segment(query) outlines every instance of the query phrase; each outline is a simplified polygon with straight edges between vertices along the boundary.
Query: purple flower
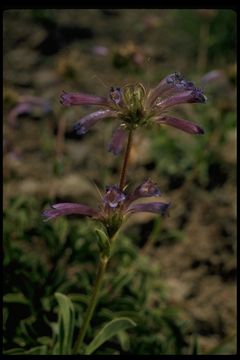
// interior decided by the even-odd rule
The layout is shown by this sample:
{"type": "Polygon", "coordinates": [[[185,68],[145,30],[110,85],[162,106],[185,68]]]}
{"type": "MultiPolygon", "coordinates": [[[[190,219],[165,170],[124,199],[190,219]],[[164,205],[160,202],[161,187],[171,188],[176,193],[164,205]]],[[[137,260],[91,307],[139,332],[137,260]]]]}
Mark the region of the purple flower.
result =
{"type": "Polygon", "coordinates": [[[146,203],[135,203],[136,200],[148,197],[158,197],[162,195],[157,185],[150,180],[148,180],[136,188],[133,192],[126,194],[119,189],[117,185],[113,185],[106,188],[104,195],[102,196],[102,200],[97,209],[82,204],[70,203],[61,203],[52,205],[50,209],[45,210],[42,214],[46,221],[62,216],[75,214],[92,218],[100,221],[106,228],[110,236],[114,234],[120,227],[125,216],[133,213],[142,212],[150,212],[165,215],[171,204],[167,203],[153,201],[146,203]]]}
{"type": "Polygon", "coordinates": [[[152,203],[139,204],[135,204],[130,206],[127,211],[130,213],[143,212],[157,213],[158,214],[164,215],[168,209],[170,205],[170,203],[154,202],[150,202],[152,203]]]}
{"type": "Polygon", "coordinates": [[[196,124],[192,122],[177,118],[173,117],[166,116],[162,116],[162,117],[156,120],[156,122],[160,124],[164,124],[172,126],[191,134],[203,134],[204,132],[202,128],[196,124]]]}
{"type": "Polygon", "coordinates": [[[38,113],[42,113],[45,114],[50,112],[51,108],[50,104],[47,100],[40,97],[33,96],[29,95],[24,95],[26,96],[21,96],[18,101],[18,104],[13,108],[11,110],[8,114],[7,119],[9,123],[12,127],[16,127],[17,123],[17,119],[19,115],[26,114],[34,114],[34,112],[38,113]]]}
{"type": "Polygon", "coordinates": [[[108,187],[107,186],[106,190],[103,200],[104,204],[108,207],[113,208],[119,207],[117,206],[124,201],[126,197],[124,193],[120,191],[118,187],[115,185],[112,186],[108,187]]]}
{"type": "Polygon", "coordinates": [[[113,111],[109,110],[100,110],[95,112],[94,112],[87,115],[81,119],[81,121],[74,126],[74,129],[78,135],[81,135],[86,133],[89,129],[91,127],[104,118],[111,116],[114,117],[115,115],[115,113],[113,111]]]}
{"type": "Polygon", "coordinates": [[[180,104],[189,103],[205,103],[207,100],[201,88],[196,88],[193,83],[187,80],[179,73],[174,73],[167,76],[154,88],[147,91],[142,84],[126,85],[122,87],[111,87],[107,97],[102,97],[78,93],[69,93],[63,92],[60,97],[61,103],[66,106],[75,105],[94,105],[101,106],[103,109],[89,114],[80,119],[74,128],[79,135],[85,134],[92,126],[106,118],[116,118],[120,123],[114,132],[113,136],[108,148],[109,151],[116,155],[120,153],[125,143],[128,131],[151,124],[164,125],[168,125],[191,134],[203,134],[204,132],[202,128],[196,124],[190,121],[179,119],[167,113],[170,108],[180,104]]]}
{"type": "Polygon", "coordinates": [[[60,96],[60,103],[66,106],[77,105],[97,105],[108,106],[108,103],[106,98],[102,97],[85,94],[79,93],[66,93],[64,90],[60,96]]]}
{"type": "Polygon", "coordinates": [[[137,187],[133,192],[128,195],[126,199],[126,203],[129,204],[138,199],[148,197],[154,197],[161,196],[161,193],[157,185],[154,183],[149,179],[142,184],[137,187]]]}
{"type": "Polygon", "coordinates": [[[42,212],[43,217],[45,217],[47,221],[48,220],[61,216],[66,215],[76,214],[81,215],[93,217],[97,216],[97,211],[92,208],[85,205],[73,203],[58,203],[60,204],[55,204],[51,206],[51,209],[46,210],[42,212]]]}

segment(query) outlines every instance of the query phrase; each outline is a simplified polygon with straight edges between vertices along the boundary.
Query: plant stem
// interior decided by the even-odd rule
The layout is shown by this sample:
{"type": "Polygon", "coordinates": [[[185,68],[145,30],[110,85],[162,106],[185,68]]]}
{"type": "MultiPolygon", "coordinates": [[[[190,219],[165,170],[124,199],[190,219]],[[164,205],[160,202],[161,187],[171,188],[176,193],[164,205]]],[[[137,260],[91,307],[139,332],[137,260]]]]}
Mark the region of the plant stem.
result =
{"type": "Polygon", "coordinates": [[[120,180],[119,187],[120,191],[124,191],[123,190],[125,183],[126,175],[126,171],[130,154],[131,147],[132,145],[133,132],[132,128],[129,132],[128,136],[128,140],[126,149],[125,154],[121,171],[120,176],[120,180]]]}
{"type": "MultiPolygon", "coordinates": [[[[101,286],[106,267],[108,262],[109,258],[105,256],[100,256],[100,259],[96,278],[91,297],[88,306],[85,318],[82,325],[78,335],[77,339],[73,348],[73,354],[78,354],[81,347],[87,330],[93,315],[97,302],[98,298],[99,290],[101,286]]],[[[128,135],[128,140],[125,153],[122,167],[120,175],[120,180],[119,187],[122,192],[125,185],[126,173],[129,157],[132,143],[133,134],[133,130],[131,129],[128,135]]],[[[114,238],[116,234],[111,238],[114,238]]]]}
{"type": "Polygon", "coordinates": [[[93,315],[97,302],[100,287],[102,283],[104,273],[109,259],[106,257],[102,257],[101,255],[100,259],[96,278],[91,297],[88,306],[85,318],[80,330],[79,334],[73,349],[73,354],[77,354],[81,347],[88,327],[93,315]]]}

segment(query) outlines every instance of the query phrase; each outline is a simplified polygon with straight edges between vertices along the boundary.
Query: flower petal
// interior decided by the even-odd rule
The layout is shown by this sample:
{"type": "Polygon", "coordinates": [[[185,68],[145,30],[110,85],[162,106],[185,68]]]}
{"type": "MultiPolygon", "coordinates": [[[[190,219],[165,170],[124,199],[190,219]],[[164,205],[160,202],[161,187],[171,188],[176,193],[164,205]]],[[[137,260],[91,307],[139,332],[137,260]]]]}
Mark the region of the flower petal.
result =
{"type": "Polygon", "coordinates": [[[108,151],[112,152],[114,155],[118,155],[122,150],[123,146],[127,136],[127,132],[125,128],[121,125],[114,131],[114,132],[110,143],[108,147],[108,151]]]}
{"type": "Polygon", "coordinates": [[[216,83],[214,82],[221,83],[226,83],[228,81],[224,72],[220,70],[212,70],[204,75],[201,79],[201,85],[204,86],[207,84],[212,83],[216,83]]]}
{"type": "Polygon", "coordinates": [[[31,112],[33,107],[31,103],[24,102],[26,103],[21,103],[19,104],[10,111],[7,118],[10,125],[14,127],[15,125],[16,127],[16,121],[18,116],[22,114],[29,113],[31,112]]]}
{"type": "Polygon", "coordinates": [[[125,194],[115,185],[113,185],[106,188],[106,192],[103,198],[103,202],[107,205],[112,208],[116,208],[119,204],[120,203],[124,201],[126,197],[125,194]]]}
{"type": "Polygon", "coordinates": [[[173,106],[180,104],[187,103],[205,103],[207,99],[205,95],[203,93],[202,89],[198,88],[194,88],[193,90],[184,91],[174,95],[162,100],[156,104],[157,107],[162,110],[168,107],[173,106]]]}
{"type": "Polygon", "coordinates": [[[21,95],[19,99],[20,103],[25,103],[25,102],[33,105],[41,107],[44,111],[48,112],[52,109],[51,108],[49,101],[41,97],[28,95],[23,95],[22,97],[21,95]]]}
{"type": "Polygon", "coordinates": [[[94,209],[90,207],[81,204],[73,203],[60,203],[58,204],[54,204],[51,209],[48,209],[42,212],[42,216],[46,218],[45,221],[49,220],[56,217],[67,215],[76,214],[93,217],[97,215],[98,212],[94,209]]]}
{"type": "Polygon", "coordinates": [[[134,191],[127,196],[125,203],[124,202],[125,207],[128,207],[130,203],[131,203],[136,200],[141,198],[161,196],[161,194],[160,190],[157,185],[152,181],[149,179],[137,187],[134,191]]]}
{"type": "Polygon", "coordinates": [[[82,93],[71,93],[73,92],[67,93],[64,90],[60,96],[60,103],[66,106],[77,105],[97,105],[108,106],[108,102],[107,98],[98,96],[90,95],[82,93]]]}
{"type": "Polygon", "coordinates": [[[192,134],[204,134],[204,130],[198,125],[192,122],[186,120],[180,119],[173,117],[165,116],[156,120],[157,123],[160,124],[165,124],[179,129],[185,132],[192,134]]]}
{"type": "Polygon", "coordinates": [[[189,90],[193,90],[195,88],[193,82],[191,82],[185,79],[179,72],[175,72],[175,73],[169,75],[164,78],[155,88],[151,90],[148,97],[148,101],[150,105],[153,105],[154,101],[159,97],[160,97],[181,92],[189,90]]]}
{"type": "Polygon", "coordinates": [[[101,110],[94,112],[87,115],[80,120],[73,128],[77,133],[79,135],[85,134],[89,129],[99,121],[105,118],[111,117],[115,117],[117,113],[115,111],[109,110],[101,110]]]}
{"type": "Polygon", "coordinates": [[[130,206],[127,210],[128,213],[147,212],[155,213],[159,213],[164,216],[171,205],[171,203],[153,202],[150,203],[134,204],[130,206]]]}
{"type": "Polygon", "coordinates": [[[118,87],[112,87],[110,88],[109,97],[109,101],[115,105],[119,105],[119,106],[123,105],[123,102],[122,89],[118,87]]]}
{"type": "Polygon", "coordinates": [[[26,96],[21,96],[19,99],[19,103],[9,112],[8,117],[8,121],[10,125],[14,127],[16,124],[17,117],[22,114],[29,114],[34,113],[35,108],[37,110],[39,109],[43,114],[47,113],[51,111],[51,107],[49,102],[47,100],[40,97],[25,95],[26,96]]]}

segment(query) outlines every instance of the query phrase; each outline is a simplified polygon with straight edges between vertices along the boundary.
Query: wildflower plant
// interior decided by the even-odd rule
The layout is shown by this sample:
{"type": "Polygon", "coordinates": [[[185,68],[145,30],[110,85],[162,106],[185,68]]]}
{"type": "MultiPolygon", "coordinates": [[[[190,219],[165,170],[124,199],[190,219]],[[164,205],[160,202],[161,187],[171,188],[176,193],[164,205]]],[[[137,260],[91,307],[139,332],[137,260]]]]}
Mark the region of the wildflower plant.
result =
{"type": "MultiPolygon", "coordinates": [[[[60,96],[60,101],[64,106],[85,105],[94,105],[99,107],[100,109],[85,116],[78,121],[74,127],[77,134],[82,135],[88,132],[92,126],[104,119],[109,118],[118,121],[118,125],[114,132],[108,148],[114,155],[120,154],[125,145],[125,151],[118,184],[108,186],[102,194],[100,203],[95,208],[79,203],[58,203],[43,211],[43,216],[47,221],[62,216],[74,214],[91,218],[97,222],[99,226],[96,231],[100,252],[99,262],[96,279],[83,322],[71,353],[76,354],[82,353],[84,347],[83,342],[97,303],[99,292],[107,265],[111,256],[111,250],[118,232],[122,225],[131,214],[142,212],[149,212],[164,216],[172,204],[158,201],[161,194],[159,187],[150,179],[145,180],[132,191],[128,190],[126,179],[128,164],[134,132],[139,128],[146,128],[153,126],[169,125],[187,133],[199,135],[204,133],[203,129],[198,125],[190,121],[173,116],[169,111],[176,105],[187,103],[206,103],[206,98],[201,88],[196,88],[192,82],[188,81],[179,73],[174,73],[167,76],[154,88],[146,90],[142,84],[126,85],[122,87],[112,87],[107,97],[97,96],[80,93],[71,93],[63,92],[60,96]],[[146,198],[152,198],[147,203],[146,198]]],[[[124,326],[129,327],[125,320],[124,326]]]]}

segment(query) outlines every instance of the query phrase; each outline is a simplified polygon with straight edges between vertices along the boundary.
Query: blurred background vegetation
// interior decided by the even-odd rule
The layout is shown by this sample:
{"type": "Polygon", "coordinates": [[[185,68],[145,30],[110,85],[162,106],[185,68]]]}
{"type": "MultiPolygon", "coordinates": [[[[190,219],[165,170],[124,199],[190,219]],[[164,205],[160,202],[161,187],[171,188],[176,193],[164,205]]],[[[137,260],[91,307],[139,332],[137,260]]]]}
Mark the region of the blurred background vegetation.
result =
{"type": "Polygon", "coordinates": [[[10,354],[13,348],[22,348],[25,353],[31,348],[40,347],[42,354],[50,353],[56,340],[58,307],[54,292],[61,292],[69,296],[73,302],[78,326],[82,321],[87,299],[94,278],[98,251],[91,221],[72,217],[60,219],[49,223],[43,223],[40,212],[49,204],[57,202],[80,202],[95,206],[98,196],[94,182],[101,188],[118,181],[120,158],[105,151],[115,124],[107,121],[97,126],[84,137],[74,134],[72,127],[80,117],[89,112],[87,107],[64,108],[59,102],[60,91],[77,91],[106,96],[110,87],[132,82],[141,82],[147,87],[153,87],[168,74],[179,71],[188,79],[203,87],[208,100],[207,105],[189,104],[175,110],[182,117],[199,123],[205,130],[205,136],[191,136],[170,127],[137,132],[131,157],[128,179],[132,187],[149,177],[158,183],[163,194],[163,200],[171,200],[172,206],[169,217],[164,219],[148,214],[134,215],[123,229],[116,245],[97,310],[86,338],[87,344],[101,324],[119,315],[130,316],[138,325],[129,331],[120,333],[98,349],[95,354],[234,354],[236,350],[235,338],[236,328],[236,109],[236,14],[230,10],[132,10],[70,10],[5,10],[4,17],[4,121],[3,127],[4,233],[4,347],[10,354]]]}

